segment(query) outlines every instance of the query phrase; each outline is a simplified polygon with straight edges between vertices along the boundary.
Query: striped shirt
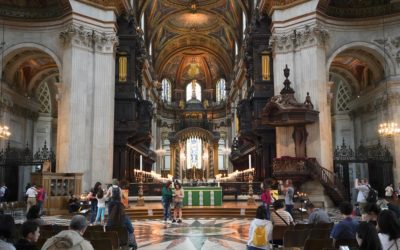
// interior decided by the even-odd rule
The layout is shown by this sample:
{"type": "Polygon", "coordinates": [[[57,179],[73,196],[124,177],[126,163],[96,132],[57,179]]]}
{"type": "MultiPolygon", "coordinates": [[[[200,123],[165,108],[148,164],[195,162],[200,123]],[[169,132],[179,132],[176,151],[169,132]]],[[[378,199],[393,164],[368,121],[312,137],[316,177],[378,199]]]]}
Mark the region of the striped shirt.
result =
{"type": "Polygon", "coordinates": [[[287,211],[280,209],[277,210],[272,212],[271,215],[271,220],[274,225],[290,225],[291,223],[291,221],[293,225],[294,221],[291,215],[287,211]],[[277,215],[278,213],[280,216],[280,217],[277,215]],[[281,220],[284,219],[285,221],[281,220]],[[281,216],[282,218],[282,219],[280,218],[281,216]]]}

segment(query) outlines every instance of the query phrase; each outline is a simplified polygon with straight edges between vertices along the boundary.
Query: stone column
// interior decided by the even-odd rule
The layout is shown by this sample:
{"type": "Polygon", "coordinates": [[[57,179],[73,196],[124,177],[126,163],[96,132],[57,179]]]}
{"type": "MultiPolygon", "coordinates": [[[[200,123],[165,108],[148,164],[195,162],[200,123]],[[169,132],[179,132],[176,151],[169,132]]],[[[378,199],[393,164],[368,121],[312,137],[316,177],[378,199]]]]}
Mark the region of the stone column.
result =
{"type": "MultiPolygon", "coordinates": [[[[300,102],[304,99],[309,91],[315,109],[319,111],[319,121],[311,125],[307,125],[306,128],[309,134],[307,141],[307,153],[308,157],[316,157],[322,166],[332,171],[332,144],[331,123],[330,104],[328,98],[329,85],[327,80],[326,58],[325,45],[328,38],[328,32],[322,27],[316,23],[305,25],[302,23],[295,27],[288,28],[280,26],[273,29],[274,33],[271,39],[271,43],[274,53],[274,87],[276,96],[279,93],[283,86],[284,77],[283,70],[287,64],[291,71],[290,78],[292,86],[296,92],[295,97],[300,102]]],[[[277,158],[285,155],[294,156],[295,149],[292,137],[293,132],[293,128],[278,128],[276,131],[277,145],[277,158]]]]}
{"type": "Polygon", "coordinates": [[[110,183],[112,176],[112,167],[114,108],[115,59],[114,55],[116,39],[115,32],[111,31],[96,30],[82,25],[71,24],[65,31],[59,34],[64,46],[63,61],[63,71],[62,96],[59,101],[57,140],[57,172],[83,172],[83,191],[87,190],[97,181],[104,183],[110,183]]]}
{"type": "Polygon", "coordinates": [[[214,176],[218,174],[219,170],[218,169],[218,141],[217,141],[213,143],[213,160],[214,176]]]}
{"type": "MultiPolygon", "coordinates": [[[[390,146],[390,150],[393,157],[393,165],[392,169],[393,169],[394,186],[397,186],[397,183],[400,183],[400,170],[399,165],[400,167],[400,135],[399,135],[391,137],[387,141],[391,144],[390,146]]],[[[391,94],[389,94],[388,111],[388,119],[398,123],[398,126],[400,126],[400,120],[399,122],[400,112],[400,89],[393,89],[391,94]]],[[[396,85],[400,87],[400,83],[395,83],[393,88],[398,88],[396,85]]]]}

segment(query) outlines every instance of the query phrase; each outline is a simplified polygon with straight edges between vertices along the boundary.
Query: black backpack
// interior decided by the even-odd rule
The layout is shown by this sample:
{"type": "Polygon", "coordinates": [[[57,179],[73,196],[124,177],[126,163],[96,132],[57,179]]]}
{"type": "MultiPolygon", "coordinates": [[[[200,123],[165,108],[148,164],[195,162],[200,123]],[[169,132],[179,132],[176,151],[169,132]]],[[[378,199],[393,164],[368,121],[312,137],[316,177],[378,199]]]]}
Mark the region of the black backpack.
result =
{"type": "Polygon", "coordinates": [[[112,193],[111,200],[114,201],[121,201],[120,190],[120,188],[118,187],[114,188],[113,186],[112,188],[112,193]]]}
{"type": "Polygon", "coordinates": [[[369,191],[367,197],[366,196],[366,201],[369,203],[376,203],[378,199],[377,195],[377,191],[369,187],[369,191]]]}

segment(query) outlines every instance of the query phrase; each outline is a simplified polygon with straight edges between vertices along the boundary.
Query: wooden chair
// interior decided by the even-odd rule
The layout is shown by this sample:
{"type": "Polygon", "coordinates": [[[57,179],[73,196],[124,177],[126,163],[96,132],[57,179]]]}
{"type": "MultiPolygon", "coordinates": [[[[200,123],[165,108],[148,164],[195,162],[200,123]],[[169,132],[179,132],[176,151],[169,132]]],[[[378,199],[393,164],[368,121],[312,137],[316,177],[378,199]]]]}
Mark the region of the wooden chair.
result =
{"type": "Polygon", "coordinates": [[[284,235],[283,240],[283,244],[284,248],[297,247],[303,247],[307,238],[309,234],[309,230],[287,230],[284,235]]]}
{"type": "Polygon", "coordinates": [[[313,228],[315,226],[312,224],[297,224],[294,226],[294,230],[308,230],[313,228]]]}
{"type": "Polygon", "coordinates": [[[320,250],[326,248],[332,248],[333,244],[333,239],[331,238],[327,238],[329,239],[308,239],[305,241],[304,250],[320,250]]]}
{"type": "Polygon", "coordinates": [[[286,226],[276,225],[273,227],[272,238],[273,244],[282,245],[283,243],[284,235],[287,230],[292,229],[293,229],[293,226],[286,226]]]}
{"type": "Polygon", "coordinates": [[[91,239],[90,242],[95,250],[109,250],[113,248],[112,243],[110,239],[91,239]]]}
{"type": "Polygon", "coordinates": [[[114,231],[117,232],[119,240],[119,244],[120,246],[124,246],[128,245],[128,232],[126,228],[127,227],[121,226],[111,226],[113,227],[107,226],[106,228],[106,232],[110,231],[114,231]]]}
{"type": "Polygon", "coordinates": [[[320,229],[312,228],[309,233],[308,238],[317,239],[325,239],[330,237],[330,234],[331,230],[329,229],[320,229]]]}
{"type": "Polygon", "coordinates": [[[97,231],[104,232],[104,226],[102,225],[95,225],[93,226],[88,226],[86,230],[87,231],[91,231],[91,232],[93,231],[97,231]]]}
{"type": "Polygon", "coordinates": [[[316,229],[327,229],[331,230],[333,228],[334,224],[333,222],[329,223],[325,223],[315,224],[313,228],[316,229]]]}
{"type": "Polygon", "coordinates": [[[334,246],[337,250],[339,247],[340,246],[348,246],[350,248],[354,248],[359,246],[357,240],[355,239],[339,239],[335,241],[335,246],[334,246]]]}
{"type": "Polygon", "coordinates": [[[119,249],[119,240],[117,232],[113,231],[104,232],[98,231],[91,231],[93,232],[89,232],[89,237],[87,237],[91,240],[92,239],[108,239],[111,241],[112,245],[112,249],[119,249]]]}

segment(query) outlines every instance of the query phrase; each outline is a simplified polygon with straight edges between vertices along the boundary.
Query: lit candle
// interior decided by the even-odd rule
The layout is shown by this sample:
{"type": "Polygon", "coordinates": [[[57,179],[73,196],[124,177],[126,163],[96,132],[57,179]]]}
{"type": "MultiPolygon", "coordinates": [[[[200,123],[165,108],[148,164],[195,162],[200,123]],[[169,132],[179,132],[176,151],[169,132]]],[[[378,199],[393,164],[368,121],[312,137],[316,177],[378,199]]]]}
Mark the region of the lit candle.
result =
{"type": "Polygon", "coordinates": [[[251,154],[249,154],[249,169],[251,169],[251,154]]]}
{"type": "Polygon", "coordinates": [[[142,155],[140,155],[140,171],[142,171],[143,166],[143,162],[142,155]]]}

